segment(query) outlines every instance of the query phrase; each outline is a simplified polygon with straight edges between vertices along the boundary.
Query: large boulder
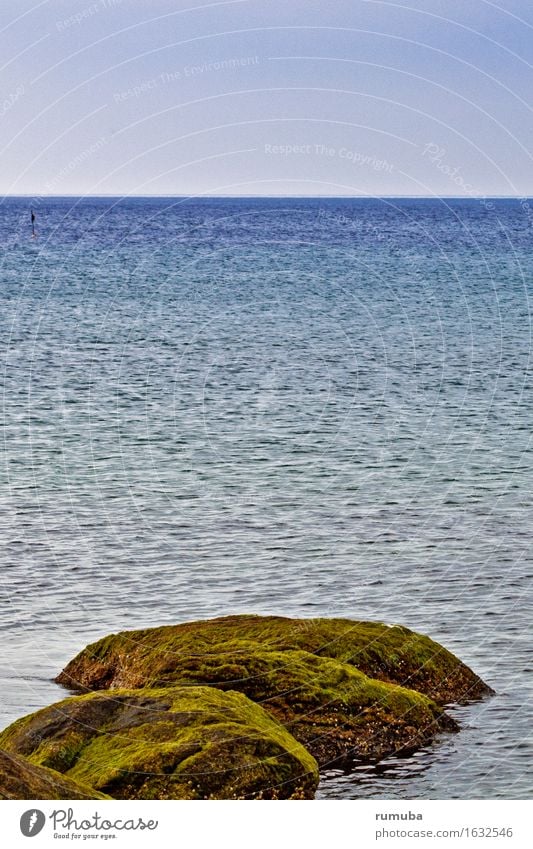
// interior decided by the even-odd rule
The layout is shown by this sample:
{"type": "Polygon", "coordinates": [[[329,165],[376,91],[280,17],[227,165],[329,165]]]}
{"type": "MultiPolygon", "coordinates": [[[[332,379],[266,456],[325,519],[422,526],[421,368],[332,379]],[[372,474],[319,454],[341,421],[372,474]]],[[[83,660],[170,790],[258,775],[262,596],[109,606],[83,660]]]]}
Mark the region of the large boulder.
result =
{"type": "Polygon", "coordinates": [[[33,764],[23,757],[0,750],[0,799],[22,800],[105,799],[109,797],[71,779],[54,770],[33,764]]]}
{"type": "Polygon", "coordinates": [[[242,694],[205,687],[169,687],[164,689],[118,690],[72,697],[18,720],[0,734],[0,746],[10,753],[24,756],[34,765],[57,771],[69,779],[119,799],[251,799],[300,799],[313,798],[318,781],[318,769],[315,760],[276,720],[242,694]]]}
{"type": "Polygon", "coordinates": [[[121,633],[103,638],[80,652],[57,677],[57,682],[71,688],[104,689],[115,687],[157,686],[182,681],[184,675],[190,680],[212,683],[205,674],[205,665],[214,654],[230,663],[238,662],[239,655],[253,655],[257,650],[281,652],[298,650],[322,657],[328,657],[353,667],[373,678],[412,689],[427,696],[439,704],[460,703],[477,699],[491,692],[490,688],[470,669],[449,651],[429,638],[397,625],[341,619],[292,619],[280,617],[242,615],[121,633]]]}
{"type": "Polygon", "coordinates": [[[476,698],[490,690],[471,670],[444,648],[426,637],[397,626],[342,620],[294,620],[278,617],[238,616],[111,635],[85,648],[58,677],[58,682],[76,689],[202,685],[242,692],[278,719],[324,766],[340,758],[378,760],[388,755],[406,753],[428,743],[438,732],[457,730],[456,722],[443,711],[442,704],[476,698]]]}

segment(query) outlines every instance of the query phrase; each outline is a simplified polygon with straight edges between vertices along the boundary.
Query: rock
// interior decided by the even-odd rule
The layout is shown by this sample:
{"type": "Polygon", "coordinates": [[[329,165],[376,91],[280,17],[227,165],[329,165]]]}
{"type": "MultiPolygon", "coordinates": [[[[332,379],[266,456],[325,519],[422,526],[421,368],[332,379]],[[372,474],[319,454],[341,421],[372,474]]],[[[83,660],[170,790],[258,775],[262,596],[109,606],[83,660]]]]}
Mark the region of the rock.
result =
{"type": "Polygon", "coordinates": [[[181,683],[209,683],[220,688],[238,690],[260,704],[280,721],[313,755],[322,767],[342,758],[377,761],[386,756],[415,750],[431,741],[438,732],[457,730],[457,725],[443,710],[428,698],[411,690],[372,679],[349,665],[330,658],[324,658],[302,651],[271,652],[259,650],[252,653],[237,655],[234,660],[218,655],[206,655],[200,669],[187,668],[181,683]]]}
{"type": "Polygon", "coordinates": [[[295,619],[242,615],[122,633],[106,637],[86,648],[72,660],[55,681],[71,688],[107,689],[113,687],[133,687],[164,684],[182,680],[183,675],[201,675],[207,656],[218,655],[232,664],[242,653],[250,655],[258,650],[283,652],[290,650],[300,650],[322,657],[328,657],[354,667],[372,678],[409,688],[428,696],[439,704],[460,703],[477,699],[491,692],[490,688],[470,669],[451,653],[428,637],[399,626],[339,619],[295,619]]]}
{"type": "Polygon", "coordinates": [[[111,635],[83,650],[58,677],[58,682],[74,688],[161,687],[180,685],[208,685],[225,690],[238,690],[273,714],[317,759],[321,767],[342,757],[376,761],[386,756],[411,751],[429,742],[439,732],[457,730],[457,724],[442,710],[442,703],[478,698],[490,689],[466,666],[433,640],[400,627],[346,620],[294,620],[278,617],[237,616],[111,635]]]}
{"type": "Polygon", "coordinates": [[[0,798],[15,800],[30,800],[37,799],[42,800],[79,799],[105,799],[110,798],[51,769],[35,765],[24,758],[0,749],[0,798]]]}
{"type": "Polygon", "coordinates": [[[315,760],[276,720],[242,694],[208,687],[169,687],[164,689],[124,690],[71,697],[15,722],[0,735],[0,744],[7,752],[25,756],[32,764],[62,773],[66,780],[83,783],[115,798],[126,799],[259,799],[313,798],[318,781],[318,769],[315,760]]]}

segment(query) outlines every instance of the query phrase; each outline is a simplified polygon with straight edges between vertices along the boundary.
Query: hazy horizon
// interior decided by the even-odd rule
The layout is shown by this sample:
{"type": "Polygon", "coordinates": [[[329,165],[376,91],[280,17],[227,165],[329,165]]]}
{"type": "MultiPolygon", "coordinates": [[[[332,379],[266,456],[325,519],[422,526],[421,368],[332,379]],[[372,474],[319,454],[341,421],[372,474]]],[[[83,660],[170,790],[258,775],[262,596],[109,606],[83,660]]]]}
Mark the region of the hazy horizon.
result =
{"type": "Polygon", "coordinates": [[[25,193],[23,194],[7,194],[2,196],[3,200],[11,198],[22,198],[63,199],[74,198],[79,199],[118,198],[122,199],[131,198],[147,198],[192,199],[198,198],[215,199],[237,199],[241,198],[260,199],[343,199],[360,200],[400,200],[404,199],[415,200],[469,200],[473,202],[485,200],[533,200],[533,195],[516,194],[512,195],[434,195],[389,195],[383,194],[373,195],[289,194],[215,194],[211,195],[207,193],[197,194],[134,194],[130,193],[122,194],[107,193],[103,194],[49,194],[25,193]]]}

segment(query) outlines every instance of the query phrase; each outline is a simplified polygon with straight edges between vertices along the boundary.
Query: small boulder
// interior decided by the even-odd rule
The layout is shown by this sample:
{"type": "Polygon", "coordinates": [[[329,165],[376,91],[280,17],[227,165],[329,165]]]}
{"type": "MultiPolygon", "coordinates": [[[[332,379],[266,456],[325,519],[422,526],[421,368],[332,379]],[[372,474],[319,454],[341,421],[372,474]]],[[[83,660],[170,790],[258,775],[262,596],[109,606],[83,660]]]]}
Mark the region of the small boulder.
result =
{"type": "Polygon", "coordinates": [[[75,782],[80,782],[118,799],[309,799],[314,797],[319,777],[316,761],[275,719],[240,693],[205,687],[170,687],[163,689],[123,690],[72,697],[18,720],[0,734],[0,744],[7,752],[25,756],[34,765],[55,770],[75,782]]]}

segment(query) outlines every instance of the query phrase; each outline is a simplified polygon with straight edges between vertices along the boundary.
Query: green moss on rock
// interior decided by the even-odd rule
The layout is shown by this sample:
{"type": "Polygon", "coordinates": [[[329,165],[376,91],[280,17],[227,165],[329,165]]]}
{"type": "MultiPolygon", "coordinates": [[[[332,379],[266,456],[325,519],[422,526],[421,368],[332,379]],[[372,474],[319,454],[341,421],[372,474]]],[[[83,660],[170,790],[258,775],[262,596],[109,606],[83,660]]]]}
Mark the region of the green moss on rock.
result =
{"type": "Polygon", "coordinates": [[[0,751],[0,798],[5,799],[31,800],[90,799],[106,799],[110,797],[98,792],[91,787],[80,783],[51,769],[36,765],[25,758],[5,751],[0,751]]]}
{"type": "Polygon", "coordinates": [[[280,720],[297,739],[305,745],[322,766],[342,758],[377,761],[384,757],[416,749],[432,740],[440,732],[457,730],[457,725],[441,708],[425,696],[409,689],[372,679],[348,664],[302,651],[268,652],[259,650],[249,655],[241,654],[231,664],[215,655],[206,656],[201,667],[193,670],[189,667],[184,678],[198,680],[202,675],[217,687],[238,689],[260,704],[280,720]]]}
{"type": "Polygon", "coordinates": [[[318,769],[315,760],[276,720],[242,694],[205,687],[169,688],[152,690],[123,690],[72,697],[15,722],[0,735],[0,745],[9,752],[25,756],[31,764],[56,770],[74,781],[88,785],[115,798],[130,799],[281,798],[313,798],[318,781],[318,769]]]}
{"type": "Polygon", "coordinates": [[[490,689],[451,653],[427,637],[398,626],[338,619],[295,620],[279,617],[237,616],[111,635],[85,648],[58,677],[58,682],[73,688],[162,687],[181,685],[207,685],[226,690],[238,690],[260,704],[285,725],[323,765],[342,757],[372,760],[418,748],[440,732],[455,730],[456,724],[438,705],[478,698],[490,689]]]}
{"type": "Polygon", "coordinates": [[[116,687],[136,687],[177,682],[209,661],[210,656],[217,655],[221,662],[225,657],[230,665],[238,661],[240,655],[249,656],[260,650],[279,652],[299,650],[324,658],[328,657],[354,667],[372,678],[416,690],[440,704],[473,700],[489,693],[490,689],[477,675],[450,652],[428,637],[399,626],[339,619],[296,619],[242,615],[122,633],[109,636],[87,647],[70,662],[55,680],[67,687],[97,689],[116,687]]]}

